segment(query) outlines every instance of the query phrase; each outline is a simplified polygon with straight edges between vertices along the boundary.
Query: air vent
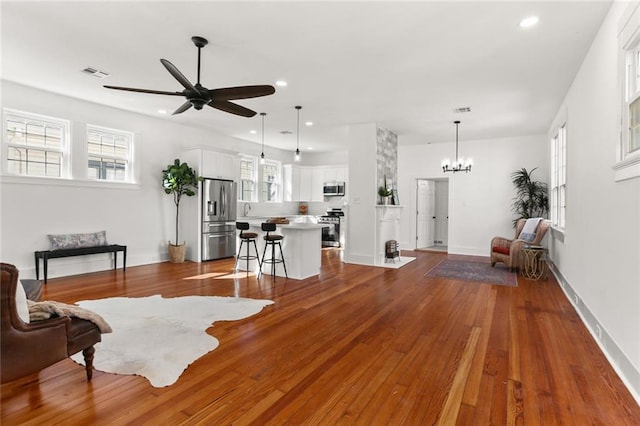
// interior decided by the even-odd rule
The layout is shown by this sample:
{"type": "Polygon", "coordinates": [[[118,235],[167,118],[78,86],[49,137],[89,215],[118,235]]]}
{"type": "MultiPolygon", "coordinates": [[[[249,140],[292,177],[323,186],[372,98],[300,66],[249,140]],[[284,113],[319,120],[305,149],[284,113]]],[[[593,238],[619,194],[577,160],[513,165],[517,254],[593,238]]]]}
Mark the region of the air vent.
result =
{"type": "Polygon", "coordinates": [[[454,108],[453,111],[455,113],[464,113],[472,111],[470,107],[457,107],[459,108],[454,108]]]}
{"type": "Polygon", "coordinates": [[[99,78],[105,78],[110,76],[110,74],[90,67],[88,67],[81,71],[92,76],[99,78]]]}

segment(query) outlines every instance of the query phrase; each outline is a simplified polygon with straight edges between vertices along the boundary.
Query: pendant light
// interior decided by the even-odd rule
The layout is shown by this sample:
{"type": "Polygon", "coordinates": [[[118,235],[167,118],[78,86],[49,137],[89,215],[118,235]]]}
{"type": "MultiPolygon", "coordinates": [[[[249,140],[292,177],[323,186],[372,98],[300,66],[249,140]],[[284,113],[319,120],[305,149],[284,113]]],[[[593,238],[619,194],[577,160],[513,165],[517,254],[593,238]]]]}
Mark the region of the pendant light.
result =
{"type": "Polygon", "coordinates": [[[472,161],[469,157],[465,162],[463,158],[458,158],[458,127],[461,122],[459,121],[453,121],[456,126],[456,153],[455,162],[452,166],[447,158],[442,162],[442,166],[443,172],[454,172],[452,173],[461,172],[470,172],[472,165],[472,161]]]}
{"type": "Polygon", "coordinates": [[[299,162],[301,161],[301,157],[299,147],[300,122],[300,111],[302,107],[303,106],[294,106],[297,110],[297,131],[296,135],[297,139],[296,148],[294,159],[295,162],[299,162]]]}
{"type": "Polygon", "coordinates": [[[260,164],[264,164],[265,163],[264,144],[264,122],[266,114],[267,113],[262,112],[260,114],[262,118],[262,149],[260,157],[260,164]]]}

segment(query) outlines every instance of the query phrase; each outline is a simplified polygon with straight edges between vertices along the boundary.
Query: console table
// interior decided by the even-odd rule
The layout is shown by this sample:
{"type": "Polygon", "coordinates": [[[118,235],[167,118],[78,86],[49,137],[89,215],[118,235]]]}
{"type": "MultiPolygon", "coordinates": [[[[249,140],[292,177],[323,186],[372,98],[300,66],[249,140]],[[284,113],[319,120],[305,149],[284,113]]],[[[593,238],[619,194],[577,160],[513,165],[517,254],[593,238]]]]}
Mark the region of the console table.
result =
{"type": "Polygon", "coordinates": [[[85,255],[105,253],[114,253],[114,271],[117,266],[117,253],[121,251],[123,252],[123,270],[126,270],[126,264],[127,246],[123,245],[112,244],[110,245],[78,248],[36,251],[35,252],[35,261],[36,279],[39,279],[39,260],[42,259],[44,268],[44,283],[47,284],[48,264],[48,259],[85,255]]]}

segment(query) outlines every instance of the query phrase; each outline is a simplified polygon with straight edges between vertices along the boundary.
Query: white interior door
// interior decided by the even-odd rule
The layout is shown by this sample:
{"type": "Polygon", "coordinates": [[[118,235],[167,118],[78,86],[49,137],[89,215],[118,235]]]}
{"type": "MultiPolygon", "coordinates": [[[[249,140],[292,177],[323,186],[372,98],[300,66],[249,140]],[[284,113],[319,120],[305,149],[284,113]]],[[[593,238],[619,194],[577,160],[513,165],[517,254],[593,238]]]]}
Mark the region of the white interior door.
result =
{"type": "Polygon", "coordinates": [[[429,247],[434,245],[435,229],[435,185],[433,181],[423,180],[418,180],[417,191],[417,209],[416,248],[420,248],[429,247]]]}

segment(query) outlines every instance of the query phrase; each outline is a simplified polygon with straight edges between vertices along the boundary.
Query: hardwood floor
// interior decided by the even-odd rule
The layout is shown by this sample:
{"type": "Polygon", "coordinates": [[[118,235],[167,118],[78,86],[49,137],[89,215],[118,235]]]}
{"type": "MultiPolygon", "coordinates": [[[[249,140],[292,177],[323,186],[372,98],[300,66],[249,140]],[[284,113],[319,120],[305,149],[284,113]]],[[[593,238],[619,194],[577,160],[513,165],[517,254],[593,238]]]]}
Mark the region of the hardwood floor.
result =
{"type": "Polygon", "coordinates": [[[172,424],[292,424],[503,425],[520,424],[543,425],[640,425],[640,409],[598,348],[553,278],[537,282],[518,277],[518,288],[424,277],[425,273],[448,255],[434,252],[402,252],[418,259],[397,270],[341,263],[338,250],[324,250],[321,276],[301,281],[277,279],[232,274],[233,259],[203,263],[157,264],[49,280],[42,299],[66,302],[120,296],[234,295],[275,300],[260,313],[245,320],[217,323],[207,331],[220,340],[220,346],[192,364],[172,387],[154,388],[144,378],[95,372],[91,383],[85,381],[84,369],[69,359],[1,387],[1,421],[3,425],[30,424],[172,424]]]}

